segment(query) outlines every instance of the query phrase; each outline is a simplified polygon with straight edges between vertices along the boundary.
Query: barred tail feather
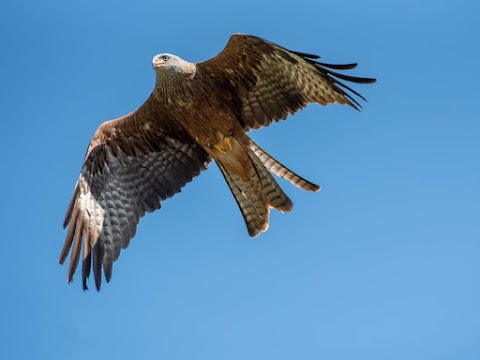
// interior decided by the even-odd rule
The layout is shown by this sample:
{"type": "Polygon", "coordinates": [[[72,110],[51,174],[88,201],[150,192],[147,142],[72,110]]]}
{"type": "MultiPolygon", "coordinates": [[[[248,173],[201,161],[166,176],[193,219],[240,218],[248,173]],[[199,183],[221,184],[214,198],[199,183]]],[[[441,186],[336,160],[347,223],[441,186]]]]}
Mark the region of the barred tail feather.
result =
{"type": "Polygon", "coordinates": [[[228,171],[222,163],[217,160],[217,163],[234,197],[240,209],[243,216],[250,236],[255,237],[259,235],[262,232],[268,230],[268,225],[269,209],[266,205],[261,196],[257,196],[256,194],[252,193],[251,189],[247,189],[248,184],[239,176],[228,171]]]}
{"type": "Polygon", "coordinates": [[[250,236],[254,237],[268,229],[269,215],[269,210],[271,207],[283,212],[289,211],[293,208],[293,204],[270,173],[257,156],[251,149],[246,149],[251,166],[250,175],[242,177],[232,172],[218,159],[216,159],[218,165],[241,211],[246,223],[248,230],[250,236]]]}
{"type": "Polygon", "coordinates": [[[287,180],[294,185],[299,188],[308,191],[316,192],[320,190],[320,186],[317,185],[307,180],[296,174],[292,171],[279,162],[271,156],[250,139],[250,148],[258,158],[267,170],[278,176],[287,180]]]}
{"type": "Polygon", "coordinates": [[[289,198],[284,192],[265,166],[262,163],[261,159],[259,159],[253,151],[249,150],[249,156],[253,164],[258,177],[260,179],[262,191],[262,198],[266,201],[267,205],[276,209],[282,212],[286,212],[291,211],[293,207],[293,203],[289,198]]]}

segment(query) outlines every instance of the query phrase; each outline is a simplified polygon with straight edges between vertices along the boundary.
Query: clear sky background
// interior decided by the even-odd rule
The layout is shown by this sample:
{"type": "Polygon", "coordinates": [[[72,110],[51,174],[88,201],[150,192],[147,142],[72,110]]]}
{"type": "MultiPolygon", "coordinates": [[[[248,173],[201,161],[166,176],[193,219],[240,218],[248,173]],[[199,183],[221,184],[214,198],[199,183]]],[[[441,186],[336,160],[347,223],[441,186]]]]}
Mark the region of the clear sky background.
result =
{"type": "Polygon", "coordinates": [[[123,1],[6,1],[0,2],[0,29],[1,173],[0,238],[1,243],[0,358],[5,359],[286,359],[369,359],[480,359],[480,214],[479,5],[477,1],[360,0],[318,1],[123,1]],[[314,105],[283,122],[250,134],[263,148],[303,176],[323,186],[320,194],[305,193],[282,180],[281,184],[296,205],[291,214],[272,213],[270,229],[255,240],[248,237],[240,212],[215,164],[157,211],[142,218],[136,237],[114,266],[113,280],[100,291],[83,292],[79,275],[71,286],[66,283],[67,268],[57,264],[66,231],[60,227],[89,141],[99,123],[134,110],[149,96],[155,82],[150,60],[156,53],[171,52],[191,61],[201,61],[217,55],[234,31],[258,35],[295,50],[320,54],[326,63],[360,62],[353,75],[378,77],[377,85],[354,87],[369,99],[361,113],[338,105],[325,108],[314,105]]]}

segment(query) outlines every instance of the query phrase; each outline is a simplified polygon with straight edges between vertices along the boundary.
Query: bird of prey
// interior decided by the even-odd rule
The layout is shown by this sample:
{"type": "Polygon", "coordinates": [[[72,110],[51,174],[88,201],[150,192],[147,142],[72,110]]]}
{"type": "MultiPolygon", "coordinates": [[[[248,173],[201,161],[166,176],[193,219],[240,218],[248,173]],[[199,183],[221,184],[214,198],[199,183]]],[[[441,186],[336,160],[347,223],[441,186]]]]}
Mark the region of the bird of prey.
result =
{"type": "Polygon", "coordinates": [[[64,223],[68,229],[60,260],[63,265],[70,251],[71,255],[67,281],[72,281],[81,256],[83,288],[87,290],[87,279],[93,269],[96,288],[100,289],[102,278],[102,267],[107,283],[111,280],[113,263],[134,236],[139,219],[147,212],[152,212],[160,208],[161,202],[177,193],[214,160],[220,169],[242,213],[250,236],[255,237],[268,228],[270,207],[285,212],[292,210],[292,202],[276,182],[272,173],[307,191],[319,191],[318,186],[300,177],[276,160],[247,136],[247,131],[270,125],[305,107],[309,102],[324,105],[335,103],[348,105],[358,110],[362,107],[355,97],[365,100],[360,94],[341,81],[363,84],[374,83],[375,79],[345,75],[336,71],[356,68],[356,63],[338,65],[319,62],[319,56],[290,50],[272,42],[254,36],[234,34],[220,53],[212,59],[198,63],[190,63],[177,56],[165,53],[157,55],[151,60],[157,79],[152,94],[138,109],[124,116],[101,124],[90,142],[64,223]]]}

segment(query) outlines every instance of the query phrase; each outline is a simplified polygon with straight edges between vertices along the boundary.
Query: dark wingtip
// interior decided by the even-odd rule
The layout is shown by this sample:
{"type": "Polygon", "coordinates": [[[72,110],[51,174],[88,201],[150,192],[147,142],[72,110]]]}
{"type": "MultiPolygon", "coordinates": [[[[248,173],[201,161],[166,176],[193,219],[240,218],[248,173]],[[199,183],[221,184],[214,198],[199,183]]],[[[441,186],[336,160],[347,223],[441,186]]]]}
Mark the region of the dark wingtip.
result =
{"type": "Polygon", "coordinates": [[[311,59],[319,59],[320,57],[319,55],[307,53],[295,51],[290,51],[293,52],[295,54],[300,56],[304,58],[311,59]]]}
{"type": "Polygon", "coordinates": [[[342,64],[331,64],[320,62],[315,62],[315,63],[327,68],[338,70],[349,70],[354,68],[358,66],[358,63],[342,64]]]}
{"type": "MultiPolygon", "coordinates": [[[[347,75],[328,70],[324,69],[323,70],[328,72],[329,75],[336,77],[340,79],[355,83],[366,84],[370,84],[376,82],[376,79],[363,77],[359,77],[347,75]]],[[[317,67],[319,66],[318,64],[317,67]]]]}
{"type": "Polygon", "coordinates": [[[83,291],[87,291],[88,290],[87,281],[87,277],[83,277],[82,285],[83,289],[83,291]]]}
{"type": "Polygon", "coordinates": [[[63,224],[63,228],[65,229],[68,225],[69,224],[73,214],[75,207],[79,191],[79,187],[80,186],[76,185],[74,191],[74,192],[68,206],[64,219],[63,224]]]}
{"type": "Polygon", "coordinates": [[[361,84],[372,84],[376,82],[376,79],[372,78],[349,76],[351,75],[346,75],[332,71],[323,67],[318,63],[314,64],[326,77],[330,79],[333,84],[346,98],[349,105],[356,110],[359,111],[363,108],[361,105],[352,95],[356,96],[362,100],[366,102],[367,101],[365,97],[355,90],[341,81],[339,79],[354,83],[361,84]],[[350,94],[344,90],[346,90],[352,93],[350,94]]]}
{"type": "Polygon", "coordinates": [[[350,70],[357,67],[359,63],[337,64],[333,64],[316,61],[320,56],[298,52],[292,52],[300,56],[306,61],[313,65],[325,75],[334,85],[338,85],[337,88],[346,98],[347,102],[350,106],[358,111],[362,109],[360,103],[349,94],[342,89],[348,90],[354,95],[365,101],[367,100],[359,93],[337,79],[339,79],[360,84],[374,84],[377,80],[373,78],[351,76],[336,72],[331,70],[350,70]],[[338,86],[342,87],[343,89],[338,88],[338,86]]]}
{"type": "Polygon", "coordinates": [[[97,292],[99,292],[101,288],[101,277],[96,277],[95,275],[95,284],[97,292]]]}

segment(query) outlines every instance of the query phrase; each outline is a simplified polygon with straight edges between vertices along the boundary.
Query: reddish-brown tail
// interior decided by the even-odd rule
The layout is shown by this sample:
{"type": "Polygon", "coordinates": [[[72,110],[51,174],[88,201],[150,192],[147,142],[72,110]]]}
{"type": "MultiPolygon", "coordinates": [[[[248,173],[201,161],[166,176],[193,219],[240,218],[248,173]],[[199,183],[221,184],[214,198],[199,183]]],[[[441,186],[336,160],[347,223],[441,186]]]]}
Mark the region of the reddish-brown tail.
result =
{"type": "Polygon", "coordinates": [[[248,178],[242,177],[230,171],[217,159],[217,163],[241,211],[246,223],[250,237],[256,237],[262,232],[267,230],[269,225],[269,209],[274,208],[282,212],[290,211],[293,207],[293,204],[270,173],[271,172],[278,176],[286,179],[296,186],[308,191],[318,191],[320,187],[300,177],[281,164],[268,154],[251,140],[250,147],[247,151],[253,170],[248,178]]]}

